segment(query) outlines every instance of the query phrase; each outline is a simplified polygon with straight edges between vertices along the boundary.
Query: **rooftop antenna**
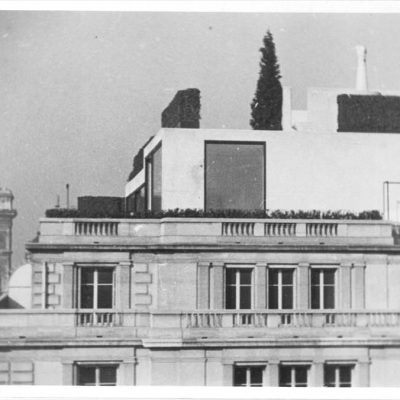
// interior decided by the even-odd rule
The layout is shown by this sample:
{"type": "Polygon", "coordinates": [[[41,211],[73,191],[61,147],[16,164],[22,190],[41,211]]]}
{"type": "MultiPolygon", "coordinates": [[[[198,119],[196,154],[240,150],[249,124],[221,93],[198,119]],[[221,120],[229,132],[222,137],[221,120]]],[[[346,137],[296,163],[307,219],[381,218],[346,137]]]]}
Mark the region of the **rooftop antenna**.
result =
{"type": "Polygon", "coordinates": [[[70,186],[68,182],[66,185],[66,208],[69,209],[70,200],[69,197],[69,188],[70,186]]]}

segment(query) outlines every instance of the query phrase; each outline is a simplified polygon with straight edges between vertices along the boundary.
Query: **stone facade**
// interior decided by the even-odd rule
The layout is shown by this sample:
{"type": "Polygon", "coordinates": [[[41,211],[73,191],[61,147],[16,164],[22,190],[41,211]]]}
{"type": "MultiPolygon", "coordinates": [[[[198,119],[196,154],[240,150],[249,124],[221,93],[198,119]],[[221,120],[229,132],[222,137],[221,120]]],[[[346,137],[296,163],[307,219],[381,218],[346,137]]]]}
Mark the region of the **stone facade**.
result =
{"type": "Polygon", "coordinates": [[[0,188],[0,294],[6,292],[9,279],[12,267],[12,219],[16,217],[16,212],[13,208],[13,194],[8,189],[4,190],[0,188]]]}

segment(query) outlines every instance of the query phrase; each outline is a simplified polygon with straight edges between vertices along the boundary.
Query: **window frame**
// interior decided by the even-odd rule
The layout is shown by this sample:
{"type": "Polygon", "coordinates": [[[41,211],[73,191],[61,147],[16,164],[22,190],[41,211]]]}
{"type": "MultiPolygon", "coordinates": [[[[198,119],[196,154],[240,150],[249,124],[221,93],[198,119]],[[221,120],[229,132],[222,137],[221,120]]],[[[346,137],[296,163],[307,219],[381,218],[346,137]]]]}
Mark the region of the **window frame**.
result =
{"type": "Polygon", "coordinates": [[[267,366],[267,362],[235,362],[232,369],[232,383],[234,387],[261,387],[265,386],[265,375],[267,366]],[[237,368],[246,368],[246,384],[244,385],[235,385],[235,369],[237,368]],[[257,368],[261,369],[261,384],[253,385],[251,383],[251,368],[257,368]]]}
{"type": "Polygon", "coordinates": [[[324,377],[324,384],[323,382],[324,387],[349,387],[353,387],[354,369],[355,371],[356,363],[353,361],[328,361],[326,362],[325,362],[323,367],[324,377]],[[350,379],[349,386],[345,385],[342,385],[342,382],[340,382],[340,368],[349,368],[350,370],[350,379]],[[335,381],[333,386],[332,385],[328,385],[326,381],[326,375],[325,377],[327,367],[333,367],[335,370],[335,381]]]}
{"type": "Polygon", "coordinates": [[[84,311],[89,310],[111,310],[115,309],[116,299],[116,269],[114,265],[79,265],[77,269],[77,294],[76,298],[77,302],[77,309],[84,311]],[[112,271],[112,282],[111,286],[112,288],[111,299],[112,303],[112,307],[108,308],[98,308],[98,271],[104,268],[111,269],[112,271]],[[90,308],[82,308],[82,271],[86,269],[91,269],[94,271],[93,284],[93,303],[94,307],[90,308]]]}
{"type": "Polygon", "coordinates": [[[266,149],[267,141],[245,141],[235,140],[231,141],[227,140],[204,140],[204,155],[203,160],[204,164],[204,184],[203,188],[204,194],[203,202],[204,210],[208,210],[207,203],[207,145],[212,144],[248,145],[261,145],[263,148],[263,172],[264,176],[263,183],[263,206],[262,210],[267,210],[267,164],[266,155],[267,157],[266,149]]]}
{"type": "Polygon", "coordinates": [[[148,153],[144,160],[145,171],[144,196],[145,210],[150,211],[154,211],[153,207],[154,187],[154,167],[153,163],[154,155],[157,151],[161,151],[161,156],[160,154],[161,162],[161,178],[160,209],[162,210],[162,143],[160,142],[148,153]]]}
{"type": "Polygon", "coordinates": [[[310,310],[334,310],[337,308],[339,291],[338,284],[339,281],[338,276],[338,272],[339,268],[337,266],[329,265],[315,265],[310,268],[309,277],[309,288],[310,310]],[[334,272],[333,276],[334,280],[333,287],[333,293],[334,297],[333,302],[333,308],[325,308],[325,297],[324,299],[325,286],[329,286],[324,284],[324,278],[323,276],[326,271],[332,271],[334,272]],[[313,297],[312,290],[314,285],[312,283],[312,275],[314,271],[319,271],[319,280],[318,284],[319,288],[319,307],[313,308],[313,297]]]}
{"type": "Polygon", "coordinates": [[[254,266],[246,265],[237,265],[231,264],[225,266],[224,271],[224,310],[234,310],[238,311],[243,310],[250,310],[254,309],[254,305],[255,299],[254,300],[255,290],[255,272],[254,266]],[[250,308],[240,308],[240,301],[241,300],[240,289],[241,285],[239,280],[239,285],[237,278],[239,273],[240,277],[240,270],[250,270],[251,275],[250,284],[244,284],[243,286],[250,286],[250,308]],[[235,308],[227,308],[227,287],[228,285],[227,280],[227,276],[228,270],[236,270],[235,287],[235,308]]]}
{"type": "Polygon", "coordinates": [[[118,373],[121,362],[119,361],[98,361],[94,362],[90,361],[79,361],[74,363],[74,386],[118,386],[118,373]],[[88,368],[95,368],[95,380],[94,385],[79,385],[79,367],[88,368]],[[101,384],[100,379],[100,368],[105,367],[115,367],[115,384],[101,384]]]}
{"type": "Polygon", "coordinates": [[[280,388],[281,387],[309,387],[310,385],[310,376],[311,362],[305,362],[301,361],[303,362],[283,362],[279,364],[278,383],[280,388]],[[296,369],[299,368],[305,368],[306,370],[306,385],[297,385],[296,382],[296,369]],[[288,368],[290,368],[290,372],[291,378],[290,386],[285,385],[281,385],[281,370],[283,367],[288,368]]]}
{"type": "Polygon", "coordinates": [[[275,265],[273,266],[269,266],[267,270],[267,305],[268,310],[295,310],[297,306],[297,277],[296,270],[295,266],[289,265],[275,265]],[[292,308],[282,308],[283,299],[282,295],[283,295],[282,287],[287,285],[282,285],[282,271],[289,270],[292,272],[292,308]],[[278,271],[278,308],[271,308],[270,301],[270,287],[272,286],[270,282],[270,270],[278,271]]]}

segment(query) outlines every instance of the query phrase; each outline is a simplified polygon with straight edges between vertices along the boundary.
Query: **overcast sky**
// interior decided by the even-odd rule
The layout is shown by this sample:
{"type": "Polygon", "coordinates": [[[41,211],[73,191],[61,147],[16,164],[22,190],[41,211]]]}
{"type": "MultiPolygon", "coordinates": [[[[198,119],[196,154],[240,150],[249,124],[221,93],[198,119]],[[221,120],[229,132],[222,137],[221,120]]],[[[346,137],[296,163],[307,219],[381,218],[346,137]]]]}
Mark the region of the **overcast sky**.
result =
{"type": "Polygon", "coordinates": [[[54,206],[59,193],[65,206],[65,184],[70,182],[73,205],[80,195],[123,195],[125,182],[131,168],[133,156],[141,145],[160,128],[160,115],[177,90],[192,87],[200,88],[202,100],[201,126],[205,128],[249,128],[250,105],[258,76],[259,48],[266,30],[270,29],[274,36],[282,77],[282,84],[293,87],[295,108],[305,108],[305,88],[312,86],[337,87],[354,87],[356,60],[354,45],[363,44],[368,48],[368,75],[370,88],[380,90],[400,90],[400,14],[265,14],[92,12],[1,12],[0,16],[0,132],[2,137],[0,148],[0,185],[13,190],[18,213],[14,227],[14,265],[20,265],[24,259],[24,243],[34,237],[38,228],[38,219],[43,216],[46,209],[54,206]]]}

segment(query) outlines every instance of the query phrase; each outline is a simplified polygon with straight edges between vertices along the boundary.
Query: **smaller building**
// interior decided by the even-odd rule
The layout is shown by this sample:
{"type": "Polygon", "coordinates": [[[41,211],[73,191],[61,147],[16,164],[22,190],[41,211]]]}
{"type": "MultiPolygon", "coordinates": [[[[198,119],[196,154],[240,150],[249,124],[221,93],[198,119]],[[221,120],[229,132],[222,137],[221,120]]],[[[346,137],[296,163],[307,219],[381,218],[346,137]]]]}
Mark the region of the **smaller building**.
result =
{"type": "Polygon", "coordinates": [[[13,208],[13,202],[14,196],[10,190],[0,188],[0,295],[6,291],[12,267],[12,221],[18,213],[13,208]]]}

